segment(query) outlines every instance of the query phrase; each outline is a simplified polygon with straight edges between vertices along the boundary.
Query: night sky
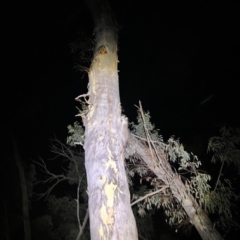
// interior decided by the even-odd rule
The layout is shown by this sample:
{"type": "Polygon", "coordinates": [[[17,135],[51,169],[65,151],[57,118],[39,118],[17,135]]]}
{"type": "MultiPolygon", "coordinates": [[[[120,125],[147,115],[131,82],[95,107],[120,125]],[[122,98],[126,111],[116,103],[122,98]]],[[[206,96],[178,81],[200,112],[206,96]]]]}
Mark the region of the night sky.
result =
{"type": "MultiPolygon", "coordinates": [[[[240,97],[238,83],[240,79],[240,42],[239,15],[240,5],[239,1],[204,0],[168,1],[146,1],[114,0],[110,2],[119,24],[119,71],[121,102],[129,121],[134,121],[136,116],[136,106],[140,99],[145,110],[150,110],[153,121],[166,141],[171,134],[180,137],[181,141],[189,145],[198,140],[205,146],[209,137],[217,133],[221,125],[240,127],[240,116],[239,111],[240,97]]],[[[87,92],[87,73],[76,71],[74,67],[79,60],[71,52],[70,43],[75,42],[81,36],[92,39],[93,25],[90,13],[84,1],[44,0],[33,1],[9,1],[7,5],[3,5],[4,23],[1,48],[3,52],[2,58],[4,62],[1,80],[2,109],[1,140],[5,157],[11,149],[7,137],[8,129],[12,128],[17,136],[22,156],[27,159],[35,159],[39,155],[47,158],[49,150],[49,139],[55,135],[61,140],[65,141],[67,134],[67,126],[77,120],[76,116],[78,103],[73,99],[77,96],[87,92]]]]}
{"type": "MultiPolygon", "coordinates": [[[[150,110],[153,120],[166,138],[172,134],[186,141],[190,141],[194,136],[202,133],[212,128],[218,128],[223,125],[239,126],[239,116],[238,112],[240,100],[237,84],[239,77],[240,56],[239,51],[240,34],[238,21],[239,1],[184,1],[166,1],[157,6],[155,2],[138,1],[138,5],[132,1],[110,1],[120,27],[119,36],[119,69],[121,102],[130,121],[135,121],[136,111],[135,105],[141,100],[145,110],[150,110]]],[[[70,44],[83,35],[88,38],[92,38],[93,25],[90,13],[83,1],[33,1],[29,2],[16,2],[6,8],[5,15],[4,43],[2,47],[6,52],[3,71],[7,73],[2,76],[2,91],[5,95],[4,100],[4,118],[8,123],[10,118],[20,135],[25,134],[24,138],[30,138],[32,143],[42,140],[41,145],[54,133],[61,138],[66,138],[66,126],[76,120],[75,116],[78,103],[74,101],[75,97],[87,91],[87,74],[75,70],[76,56],[71,54],[70,44]]],[[[34,150],[41,151],[37,143],[34,150]]]]}

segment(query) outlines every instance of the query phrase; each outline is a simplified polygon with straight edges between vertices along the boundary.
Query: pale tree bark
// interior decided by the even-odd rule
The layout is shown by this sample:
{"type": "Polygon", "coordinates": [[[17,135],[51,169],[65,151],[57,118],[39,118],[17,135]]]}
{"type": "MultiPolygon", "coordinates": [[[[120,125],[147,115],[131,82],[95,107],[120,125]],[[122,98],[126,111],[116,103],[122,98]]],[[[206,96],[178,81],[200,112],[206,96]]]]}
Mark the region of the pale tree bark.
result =
{"type": "Polygon", "coordinates": [[[19,172],[20,184],[22,192],[22,206],[23,218],[24,232],[25,240],[31,240],[31,230],[30,226],[29,209],[29,204],[28,197],[27,186],[24,169],[19,153],[17,142],[15,137],[12,134],[12,139],[14,155],[14,159],[17,166],[19,172]]]}
{"type": "Polygon", "coordinates": [[[164,150],[164,143],[155,146],[150,149],[149,144],[143,144],[142,142],[131,135],[129,135],[128,146],[132,149],[131,151],[136,153],[145,163],[150,170],[161,180],[170,188],[173,195],[178,201],[182,206],[188,216],[190,221],[195,227],[203,240],[221,240],[223,239],[219,232],[214,228],[212,223],[208,216],[204,212],[199,205],[192,195],[187,192],[186,188],[178,174],[173,172],[165,151],[164,150]]]}
{"type": "Polygon", "coordinates": [[[85,129],[85,141],[84,145],[85,151],[85,164],[87,176],[89,200],[89,211],[91,240],[107,239],[108,240],[112,239],[116,240],[129,239],[133,240],[138,239],[135,219],[131,210],[129,188],[125,171],[124,162],[124,150],[127,140],[128,126],[126,118],[121,115],[118,75],[117,65],[118,61],[117,52],[117,28],[114,22],[110,8],[105,1],[86,1],[90,8],[94,18],[95,28],[94,32],[96,42],[93,59],[89,73],[88,110],[86,114],[82,116],[85,129]]]}

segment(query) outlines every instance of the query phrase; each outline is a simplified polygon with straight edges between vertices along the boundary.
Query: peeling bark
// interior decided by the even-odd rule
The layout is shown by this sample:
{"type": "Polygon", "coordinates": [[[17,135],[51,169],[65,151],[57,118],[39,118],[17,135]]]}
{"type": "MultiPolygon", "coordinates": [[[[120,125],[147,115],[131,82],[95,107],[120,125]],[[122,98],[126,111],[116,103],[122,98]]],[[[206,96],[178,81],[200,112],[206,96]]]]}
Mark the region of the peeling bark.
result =
{"type": "Polygon", "coordinates": [[[109,7],[106,5],[97,6],[98,1],[89,1],[89,5],[94,16],[96,45],[94,55],[89,73],[88,112],[83,118],[83,122],[85,127],[85,141],[84,145],[85,151],[85,164],[87,176],[89,200],[90,233],[92,240],[107,239],[133,239],[138,239],[135,219],[133,215],[130,203],[130,196],[124,164],[124,148],[128,139],[124,132],[128,132],[126,122],[126,118],[121,115],[118,75],[117,65],[118,61],[117,54],[117,29],[112,17],[109,7]]]}

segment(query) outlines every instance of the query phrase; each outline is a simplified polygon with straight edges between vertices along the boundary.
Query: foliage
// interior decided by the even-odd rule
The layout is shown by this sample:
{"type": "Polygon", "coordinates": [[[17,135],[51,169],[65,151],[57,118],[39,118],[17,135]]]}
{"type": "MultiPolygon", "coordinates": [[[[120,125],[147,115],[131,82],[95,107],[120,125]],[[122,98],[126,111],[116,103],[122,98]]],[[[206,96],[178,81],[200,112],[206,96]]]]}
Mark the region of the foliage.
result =
{"type": "Polygon", "coordinates": [[[232,215],[232,211],[235,207],[236,206],[232,203],[239,199],[237,195],[233,190],[231,186],[231,182],[227,179],[224,179],[223,182],[219,181],[217,186],[216,191],[212,191],[208,193],[208,194],[205,198],[205,210],[209,213],[213,213],[211,214],[218,213],[218,216],[219,215],[215,223],[220,229],[224,229],[226,232],[230,230],[231,226],[232,227],[238,228],[240,226],[234,220],[232,215]]]}
{"type": "Polygon", "coordinates": [[[39,217],[38,217],[33,220],[32,225],[32,238],[35,240],[43,240],[41,239],[50,240],[54,240],[51,235],[53,230],[53,228],[52,217],[49,215],[44,215],[39,217]]]}
{"type": "MultiPolygon", "coordinates": [[[[47,200],[47,203],[49,214],[44,215],[35,219],[33,224],[34,230],[37,233],[34,239],[40,239],[39,236],[43,237],[45,235],[44,239],[48,239],[55,240],[63,239],[61,240],[69,240],[76,239],[79,230],[78,225],[77,217],[76,213],[77,209],[75,200],[65,196],[65,197],[58,198],[52,194],[47,200]]],[[[89,239],[88,233],[81,239],[89,239]]],[[[81,211],[80,217],[84,218],[84,211],[81,211]]]]}
{"type": "Polygon", "coordinates": [[[67,138],[67,144],[71,146],[77,146],[75,145],[80,144],[82,145],[84,141],[84,131],[82,127],[79,122],[75,121],[77,122],[74,122],[73,127],[72,125],[68,125],[68,130],[69,136],[67,138]]]}
{"type": "Polygon", "coordinates": [[[232,211],[235,207],[234,202],[240,199],[240,195],[236,192],[232,186],[232,182],[228,179],[223,177],[224,175],[222,174],[224,165],[230,166],[232,164],[236,168],[234,168],[237,173],[240,174],[240,129],[236,128],[226,127],[220,128],[220,136],[216,136],[209,139],[208,150],[213,152],[212,161],[214,163],[220,162],[221,166],[217,181],[216,182],[214,190],[209,193],[207,197],[206,204],[205,208],[207,209],[209,213],[219,213],[219,218],[216,222],[216,225],[223,229],[228,230],[232,227],[240,227],[234,220],[232,215],[232,211]]]}
{"type": "MultiPolygon", "coordinates": [[[[51,141],[52,145],[50,150],[57,156],[53,159],[60,158],[63,165],[61,169],[62,174],[57,174],[48,170],[46,163],[42,159],[42,163],[35,162],[39,165],[46,176],[46,180],[42,181],[38,179],[36,183],[43,183],[48,184],[48,190],[44,193],[39,195],[42,197],[47,197],[47,204],[48,214],[35,219],[36,222],[34,231],[38,232],[38,236],[44,235],[44,231],[50,240],[60,239],[65,240],[76,239],[79,232],[79,225],[83,223],[87,210],[87,196],[86,189],[87,187],[85,170],[84,165],[84,158],[82,152],[75,148],[65,145],[56,139],[51,141]],[[69,196],[63,196],[57,198],[55,195],[49,195],[56,185],[60,184],[64,179],[67,184],[72,185],[73,191],[69,192],[69,196]],[[73,200],[70,196],[74,196],[73,200]],[[38,229],[38,225],[42,227],[38,229]],[[46,220],[46,223],[41,222],[46,220]]],[[[89,231],[85,229],[80,239],[89,239],[89,231]]],[[[75,126],[79,126],[76,123],[75,126]]],[[[37,235],[35,239],[38,239],[37,235]]]]}
{"type": "Polygon", "coordinates": [[[137,136],[142,138],[147,139],[147,135],[146,128],[147,128],[148,133],[151,137],[152,141],[158,141],[162,142],[163,140],[162,136],[160,135],[159,134],[159,130],[155,129],[155,125],[151,123],[150,118],[151,120],[150,112],[146,112],[144,115],[145,124],[144,122],[140,111],[138,111],[137,118],[137,124],[133,123],[135,122],[130,123],[131,131],[132,134],[137,135],[137,136]]]}
{"type": "MultiPolygon", "coordinates": [[[[172,162],[172,169],[180,175],[185,185],[187,193],[192,195],[198,203],[201,208],[208,214],[215,214],[217,220],[214,225],[226,231],[232,226],[237,226],[232,217],[233,202],[237,200],[238,196],[233,190],[230,180],[226,179],[220,178],[223,165],[234,164],[239,171],[239,155],[240,131],[226,128],[221,129],[221,136],[212,137],[209,141],[208,151],[213,151],[212,163],[220,161],[222,165],[215,187],[212,189],[210,183],[211,179],[210,175],[199,170],[201,162],[194,154],[186,152],[179,140],[172,137],[165,143],[159,132],[151,122],[149,112],[144,114],[144,119],[139,110],[137,120],[137,124],[131,123],[131,131],[134,136],[139,139],[145,144],[151,144],[152,148],[156,150],[160,148],[166,155],[166,160],[172,162]]],[[[169,225],[177,227],[184,226],[188,226],[189,221],[187,215],[179,202],[173,196],[171,191],[161,180],[157,178],[144,162],[135,154],[135,149],[128,146],[126,149],[127,156],[131,156],[131,161],[127,162],[126,170],[130,186],[137,188],[134,179],[137,175],[141,179],[138,185],[138,191],[134,191],[132,201],[139,200],[137,203],[138,211],[134,210],[140,235],[147,239],[151,234],[152,229],[148,228],[144,229],[144,222],[149,221],[149,214],[155,208],[163,208],[167,218],[169,225]]],[[[51,196],[48,201],[48,205],[53,215],[60,216],[62,223],[65,217],[71,220],[66,226],[72,229],[72,235],[76,234],[73,222],[76,221],[76,206],[66,196],[60,199],[51,196]],[[72,213],[72,217],[67,215],[72,213]]],[[[75,151],[73,161],[69,161],[66,177],[70,179],[69,184],[76,184],[80,181],[76,176],[82,176],[85,174],[83,156],[75,151]]],[[[83,144],[84,140],[84,131],[81,125],[76,121],[73,126],[68,125],[69,135],[66,142],[70,145],[83,144]]],[[[55,217],[47,220],[48,226],[54,234],[51,239],[59,238],[64,235],[66,229],[59,222],[55,223],[55,217]]],[[[86,188],[86,177],[82,179],[83,188],[86,188]]],[[[69,159],[73,159],[71,153],[69,159]]],[[[86,193],[83,189],[80,193],[86,193]]],[[[86,206],[80,209],[86,210],[86,206]]]]}
{"type": "MultiPolygon", "coordinates": [[[[139,110],[136,124],[131,123],[132,133],[139,138],[146,142],[150,143],[153,147],[160,143],[167,156],[169,161],[173,163],[172,168],[178,169],[178,173],[181,177],[185,185],[187,192],[193,196],[203,210],[208,214],[213,214],[218,215],[215,225],[226,232],[232,226],[237,226],[232,217],[233,203],[238,199],[238,195],[233,190],[231,186],[231,181],[227,179],[218,179],[215,188],[211,189],[210,181],[212,176],[199,170],[201,163],[195,155],[185,151],[183,145],[172,137],[164,144],[162,140],[162,136],[158,135],[158,131],[154,129],[154,125],[150,121],[150,116],[149,112],[145,113],[141,115],[139,110]]],[[[152,186],[145,190],[145,196],[149,195],[146,199],[137,194],[133,194],[133,200],[142,199],[138,204],[138,212],[141,216],[145,216],[147,212],[153,208],[163,208],[168,219],[168,224],[176,226],[180,226],[188,222],[187,216],[180,203],[174,199],[170,189],[167,188],[162,191],[158,191],[164,186],[162,182],[154,176],[145,164],[135,156],[133,151],[134,163],[130,162],[127,167],[127,173],[130,174],[130,179],[134,174],[138,174],[141,178],[150,182],[152,186]]],[[[220,161],[221,163],[234,164],[240,172],[240,163],[239,159],[240,155],[239,147],[240,139],[240,129],[224,128],[221,131],[221,136],[217,136],[210,139],[208,149],[214,152],[212,162],[220,161]]],[[[222,169],[221,167],[220,174],[222,169]]]]}
{"type": "MultiPolygon", "coordinates": [[[[156,193],[158,189],[159,188],[153,188],[144,192],[146,193],[144,194],[149,194],[153,193],[153,195],[146,198],[142,201],[138,203],[137,202],[138,208],[138,212],[141,217],[143,217],[147,215],[149,211],[151,211],[156,208],[157,210],[161,207],[163,208],[165,213],[167,217],[166,222],[167,222],[172,226],[176,226],[178,225],[186,219],[186,214],[180,204],[173,196],[170,190],[166,189],[164,192],[160,192],[156,193]]],[[[141,199],[140,198],[140,196],[136,194],[133,195],[133,200],[141,199]]]]}
{"type": "MultiPolygon", "coordinates": [[[[206,206],[208,202],[206,198],[206,197],[210,192],[210,190],[211,186],[207,183],[211,180],[211,176],[210,175],[198,172],[197,173],[197,174],[189,179],[187,179],[185,185],[188,193],[189,193],[195,197],[201,207],[202,207],[206,206]]],[[[205,208],[206,210],[206,207],[205,208]]]]}
{"type": "MultiPolygon", "coordinates": [[[[166,188],[164,191],[159,191],[163,185],[163,182],[154,175],[149,169],[144,162],[136,158],[133,165],[131,162],[127,164],[128,171],[131,175],[138,174],[141,178],[146,180],[150,183],[150,187],[145,191],[145,195],[146,194],[152,195],[137,203],[139,216],[145,216],[147,212],[155,208],[163,208],[168,219],[168,223],[171,225],[178,225],[186,219],[186,214],[180,204],[176,200],[173,196],[170,190],[166,188]]],[[[193,171],[193,166],[198,169],[200,162],[194,155],[193,157],[184,150],[183,145],[179,143],[179,140],[175,140],[172,136],[168,141],[167,144],[163,143],[163,138],[156,129],[155,131],[155,127],[150,121],[150,112],[144,113],[144,118],[138,110],[137,124],[131,123],[132,133],[138,137],[145,139],[146,143],[148,138],[154,149],[154,145],[160,145],[163,151],[167,153],[168,160],[174,163],[179,162],[179,170],[186,170],[189,172],[193,171]]],[[[133,194],[133,201],[141,198],[140,194],[133,194]]]]}
{"type": "Polygon", "coordinates": [[[240,149],[239,151],[240,145],[240,129],[236,128],[226,127],[224,127],[220,129],[220,136],[217,136],[210,138],[208,146],[208,151],[212,151],[214,153],[212,158],[212,162],[215,163],[219,161],[223,164],[227,163],[228,167],[232,163],[236,168],[238,172],[239,175],[240,173],[240,160],[239,162],[240,156],[240,149]]]}

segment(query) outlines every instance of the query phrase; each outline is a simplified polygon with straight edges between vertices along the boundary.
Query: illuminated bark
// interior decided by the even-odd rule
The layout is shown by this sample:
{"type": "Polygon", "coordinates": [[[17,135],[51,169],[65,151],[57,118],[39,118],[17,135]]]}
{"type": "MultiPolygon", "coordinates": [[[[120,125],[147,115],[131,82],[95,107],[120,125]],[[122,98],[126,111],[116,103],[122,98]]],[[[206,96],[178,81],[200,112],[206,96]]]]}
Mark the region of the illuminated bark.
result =
{"type": "Polygon", "coordinates": [[[138,239],[136,225],[130,204],[130,196],[124,164],[124,150],[127,140],[128,127],[126,118],[121,115],[118,75],[117,65],[118,61],[117,52],[117,28],[112,17],[110,7],[103,1],[87,1],[94,17],[95,27],[94,33],[96,42],[93,59],[89,73],[88,110],[85,116],[83,116],[83,121],[85,128],[85,141],[84,145],[85,151],[85,164],[87,175],[89,202],[90,234],[92,240],[107,239],[132,239],[130,240],[138,239]]]}

